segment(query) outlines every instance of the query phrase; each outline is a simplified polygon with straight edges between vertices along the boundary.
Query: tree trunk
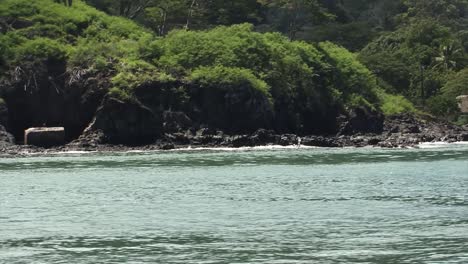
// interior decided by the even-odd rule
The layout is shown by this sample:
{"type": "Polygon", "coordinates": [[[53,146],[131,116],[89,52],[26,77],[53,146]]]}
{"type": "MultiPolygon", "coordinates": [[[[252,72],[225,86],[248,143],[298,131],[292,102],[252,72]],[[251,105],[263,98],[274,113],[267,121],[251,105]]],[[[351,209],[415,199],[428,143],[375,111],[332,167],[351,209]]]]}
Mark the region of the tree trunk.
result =
{"type": "Polygon", "coordinates": [[[189,29],[191,21],[191,19],[193,15],[193,10],[196,4],[196,0],[192,0],[191,5],[190,5],[188,14],[186,23],[185,28],[187,30],[189,29]]]}
{"type": "Polygon", "coordinates": [[[290,10],[290,18],[288,27],[288,36],[291,41],[295,40],[297,32],[298,32],[298,26],[297,19],[298,21],[299,3],[298,5],[297,1],[293,1],[292,6],[290,10]]]}
{"type": "Polygon", "coordinates": [[[158,28],[158,34],[159,36],[163,36],[165,35],[167,19],[167,10],[165,8],[159,7],[160,11],[161,9],[160,14],[162,18],[162,20],[161,24],[157,26],[158,28]]]}

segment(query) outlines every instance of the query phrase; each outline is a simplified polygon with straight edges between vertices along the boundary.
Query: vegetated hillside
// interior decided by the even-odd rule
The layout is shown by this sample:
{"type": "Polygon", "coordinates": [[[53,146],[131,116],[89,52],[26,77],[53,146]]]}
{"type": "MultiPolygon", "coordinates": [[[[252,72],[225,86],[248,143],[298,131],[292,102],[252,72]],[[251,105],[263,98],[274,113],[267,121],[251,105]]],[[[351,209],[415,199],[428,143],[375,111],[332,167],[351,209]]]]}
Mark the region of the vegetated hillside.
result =
{"type": "Polygon", "coordinates": [[[110,16],[91,7],[80,1],[73,1],[73,6],[69,7],[51,0],[5,0],[0,3],[0,68],[0,103],[4,109],[0,120],[19,140],[24,129],[33,126],[65,126],[70,139],[77,138],[92,121],[90,128],[103,131],[110,143],[140,144],[153,141],[163,134],[190,128],[207,127],[231,133],[247,133],[262,128],[273,129],[280,133],[319,134],[337,133],[339,126],[337,117],[356,107],[363,107],[368,111],[382,111],[387,114],[415,111],[412,104],[401,96],[390,95],[380,88],[375,76],[357,60],[356,56],[345,49],[330,42],[314,44],[290,40],[279,33],[256,33],[250,24],[221,26],[205,31],[176,30],[161,38],[127,19],[110,16]]]}
{"type": "Polygon", "coordinates": [[[375,73],[380,78],[382,86],[386,87],[386,90],[401,93],[414,102],[425,111],[457,122],[459,112],[455,98],[459,95],[468,94],[468,84],[465,77],[468,64],[468,41],[466,29],[468,25],[468,0],[454,0],[440,1],[432,0],[426,1],[418,0],[406,1],[407,10],[398,16],[399,24],[394,31],[383,34],[378,38],[372,41],[360,52],[359,59],[375,73]]]}
{"type": "Polygon", "coordinates": [[[0,57],[1,77],[0,92],[8,107],[9,116],[8,128],[19,140],[25,127],[47,125],[65,125],[71,137],[77,137],[92,118],[103,97],[108,91],[110,85],[108,79],[115,74],[117,67],[133,54],[137,53],[137,42],[153,36],[132,22],[122,18],[108,16],[78,1],[70,8],[50,0],[26,1],[9,0],[0,2],[0,24],[1,28],[0,43],[0,57]]]}

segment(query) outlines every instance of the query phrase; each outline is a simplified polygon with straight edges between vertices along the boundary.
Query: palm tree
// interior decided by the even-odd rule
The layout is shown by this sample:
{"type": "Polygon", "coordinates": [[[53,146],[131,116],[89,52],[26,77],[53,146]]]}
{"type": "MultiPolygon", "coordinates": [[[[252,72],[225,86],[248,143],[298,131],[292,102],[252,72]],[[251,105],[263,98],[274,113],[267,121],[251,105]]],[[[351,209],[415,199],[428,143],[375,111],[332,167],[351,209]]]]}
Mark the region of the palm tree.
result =
{"type": "Polygon", "coordinates": [[[437,68],[445,70],[449,70],[454,69],[457,67],[457,59],[460,58],[461,52],[462,54],[462,49],[456,46],[453,42],[449,44],[440,46],[439,51],[439,55],[434,59],[435,61],[433,68],[437,68]]]}

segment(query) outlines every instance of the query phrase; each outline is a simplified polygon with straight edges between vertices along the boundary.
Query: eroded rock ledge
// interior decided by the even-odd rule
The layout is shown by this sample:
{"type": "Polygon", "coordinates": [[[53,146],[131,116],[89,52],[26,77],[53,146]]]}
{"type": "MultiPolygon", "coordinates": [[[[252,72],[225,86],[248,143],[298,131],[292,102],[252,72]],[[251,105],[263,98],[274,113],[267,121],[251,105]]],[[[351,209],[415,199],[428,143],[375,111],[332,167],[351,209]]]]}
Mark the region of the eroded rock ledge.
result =
{"type": "Polygon", "coordinates": [[[272,130],[260,129],[253,133],[236,135],[229,135],[217,130],[206,128],[195,129],[191,128],[179,132],[167,133],[153,143],[137,146],[129,146],[117,144],[106,144],[107,136],[103,131],[90,129],[78,139],[66,145],[48,149],[29,146],[13,145],[11,135],[6,136],[8,144],[0,144],[0,148],[3,155],[19,155],[27,153],[45,153],[69,151],[94,151],[167,150],[190,147],[194,148],[201,147],[233,147],[231,148],[277,145],[285,146],[296,145],[322,147],[360,147],[371,146],[387,148],[408,147],[414,147],[423,142],[449,142],[468,141],[468,127],[460,127],[437,120],[418,119],[410,115],[398,115],[385,118],[381,133],[365,133],[343,134],[328,136],[319,136],[315,135],[301,136],[290,134],[277,134],[272,130]]]}

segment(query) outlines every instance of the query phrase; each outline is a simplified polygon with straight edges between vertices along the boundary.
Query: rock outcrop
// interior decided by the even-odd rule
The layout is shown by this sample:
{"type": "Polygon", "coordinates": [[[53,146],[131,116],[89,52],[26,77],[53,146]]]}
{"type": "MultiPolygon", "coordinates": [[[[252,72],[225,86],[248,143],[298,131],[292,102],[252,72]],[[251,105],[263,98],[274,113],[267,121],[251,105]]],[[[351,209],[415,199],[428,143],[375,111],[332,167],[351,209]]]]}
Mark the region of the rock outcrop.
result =
{"type": "Polygon", "coordinates": [[[136,145],[141,145],[154,143],[162,133],[162,118],[154,113],[151,109],[147,108],[137,101],[124,101],[111,97],[107,97],[103,102],[102,106],[97,111],[94,119],[84,133],[86,135],[95,135],[97,131],[103,134],[100,136],[101,142],[96,143],[136,145]]]}
{"type": "Polygon", "coordinates": [[[12,134],[8,133],[3,125],[0,124],[0,148],[3,147],[15,144],[15,140],[12,134]]]}
{"type": "Polygon", "coordinates": [[[46,126],[55,127],[65,127],[67,141],[78,137],[93,118],[96,111],[108,90],[108,79],[105,72],[96,74],[82,70],[74,69],[67,71],[66,64],[62,61],[55,62],[43,61],[26,62],[22,65],[5,73],[5,77],[0,80],[0,88],[3,98],[8,105],[8,123],[2,121],[4,115],[0,103],[0,122],[18,139],[22,139],[25,128],[46,126]]]}
{"type": "Polygon", "coordinates": [[[167,133],[172,133],[184,131],[193,127],[193,122],[185,113],[181,112],[165,111],[163,114],[163,119],[164,123],[163,124],[164,132],[167,133]]]}
{"type": "Polygon", "coordinates": [[[342,121],[341,128],[338,134],[344,135],[361,134],[367,134],[371,133],[378,134],[383,132],[384,126],[384,122],[385,118],[383,114],[368,108],[369,107],[358,107],[350,111],[349,117],[344,117],[345,121],[342,121]]]}
{"type": "Polygon", "coordinates": [[[385,121],[383,134],[381,135],[382,141],[377,145],[384,147],[413,146],[423,142],[447,142],[466,141],[467,137],[468,131],[463,128],[442,120],[434,119],[429,117],[419,118],[409,114],[401,114],[403,115],[398,115],[387,117],[385,121]]]}
{"type": "Polygon", "coordinates": [[[2,98],[0,98],[0,125],[7,126],[8,124],[9,118],[9,114],[8,109],[6,104],[2,98]]]}
{"type": "Polygon", "coordinates": [[[272,126],[273,114],[273,108],[271,103],[265,94],[249,86],[231,87],[226,87],[222,88],[216,87],[206,87],[194,86],[189,88],[190,98],[190,111],[189,115],[194,120],[207,126],[225,131],[229,133],[250,133],[262,128],[269,128],[272,126]]]}

